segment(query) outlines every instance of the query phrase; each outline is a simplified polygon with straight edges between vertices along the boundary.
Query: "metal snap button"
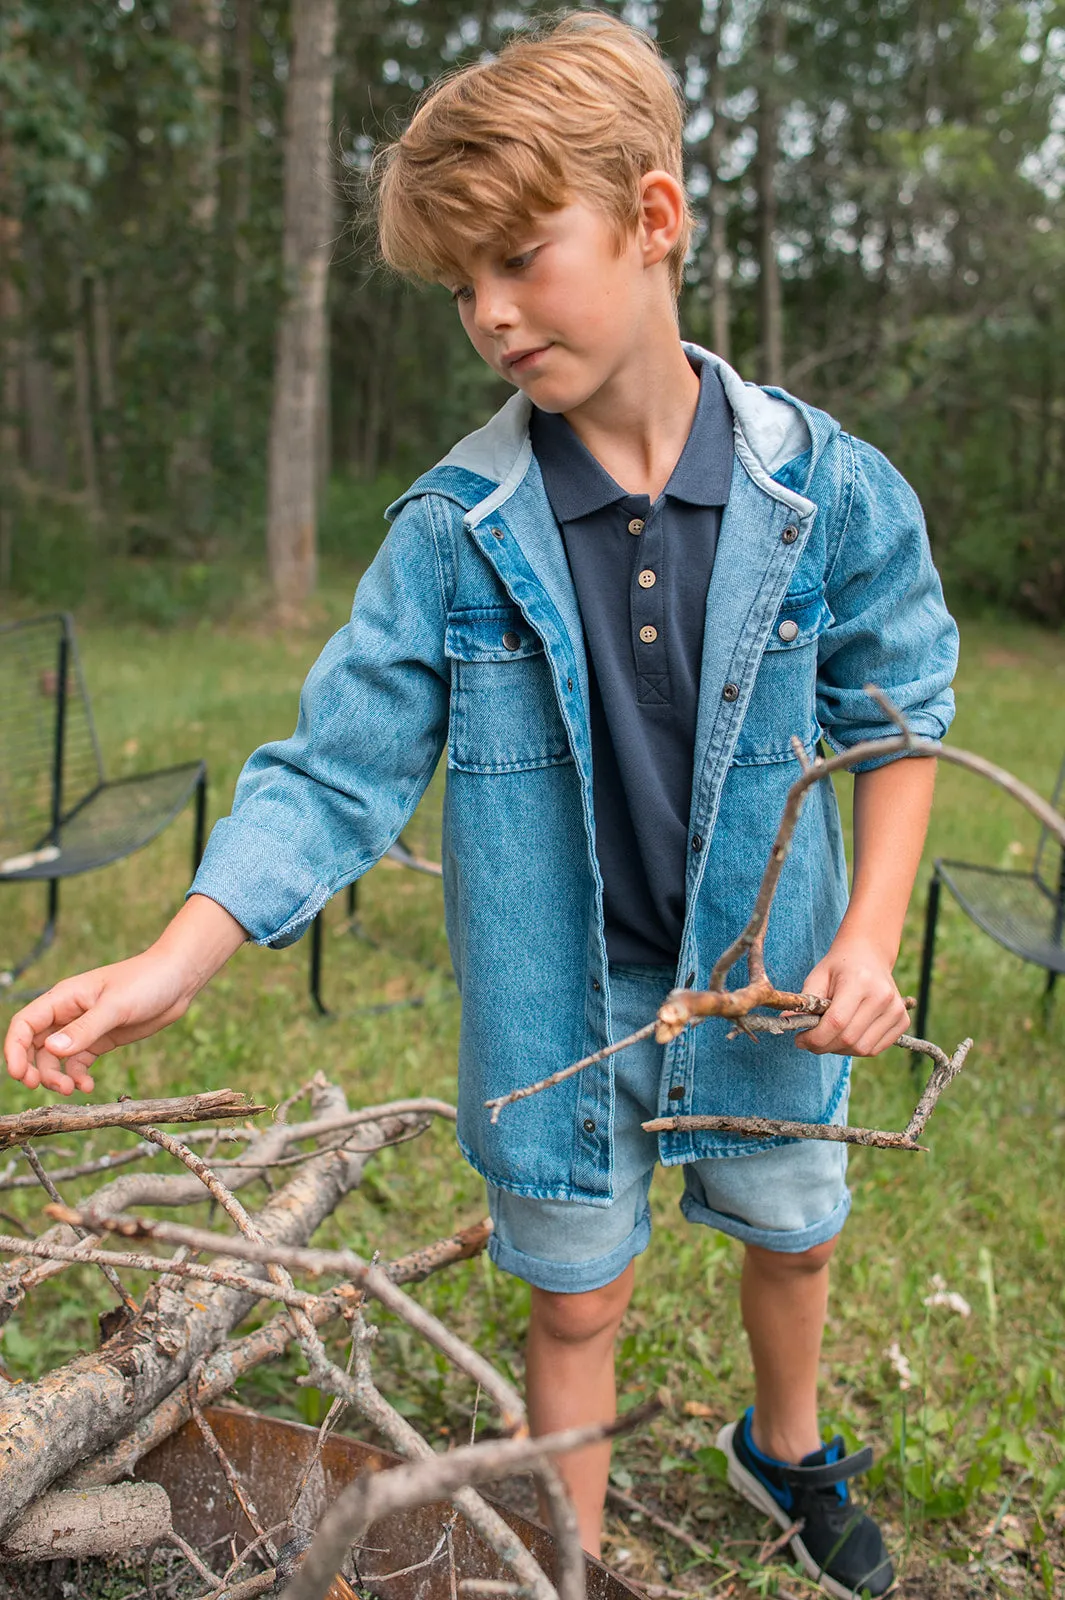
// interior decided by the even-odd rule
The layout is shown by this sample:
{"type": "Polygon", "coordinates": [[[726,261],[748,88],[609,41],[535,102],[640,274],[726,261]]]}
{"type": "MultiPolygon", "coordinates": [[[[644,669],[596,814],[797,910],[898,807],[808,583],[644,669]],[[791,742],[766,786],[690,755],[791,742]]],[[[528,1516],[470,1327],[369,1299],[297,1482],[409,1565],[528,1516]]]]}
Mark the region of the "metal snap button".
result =
{"type": "Polygon", "coordinates": [[[502,635],[502,642],[505,648],[509,651],[517,651],[521,646],[521,636],[516,632],[509,630],[502,635]]]}
{"type": "Polygon", "coordinates": [[[797,526],[793,524],[789,524],[783,531],[781,536],[782,542],[789,545],[795,542],[799,535],[799,530],[797,526]]]}
{"type": "Polygon", "coordinates": [[[657,581],[655,572],[650,569],[644,569],[638,575],[638,583],[645,589],[649,589],[653,587],[657,581]]]}
{"type": "Polygon", "coordinates": [[[687,974],[684,987],[690,989],[693,985],[696,978],[696,974],[694,970],[687,974]]]}
{"type": "Polygon", "coordinates": [[[691,840],[691,850],[696,853],[700,852],[703,846],[703,840],[701,835],[695,833],[691,840]]]}
{"type": "Polygon", "coordinates": [[[628,522],[628,530],[630,534],[635,535],[641,534],[644,528],[645,524],[643,519],[633,518],[628,522]]]}
{"type": "Polygon", "coordinates": [[[669,1089],[667,1098],[671,1101],[678,1101],[684,1099],[685,1091],[683,1086],[677,1085],[669,1089]]]}
{"type": "Polygon", "coordinates": [[[784,642],[789,643],[795,640],[798,636],[800,631],[799,626],[793,619],[786,619],[780,623],[777,632],[780,639],[784,642]]]}
{"type": "Polygon", "coordinates": [[[642,642],[649,644],[655,642],[658,636],[657,628],[649,625],[642,627],[639,631],[639,636],[642,642]]]}
{"type": "Polygon", "coordinates": [[[490,531],[497,540],[503,540],[505,536],[503,530],[497,527],[493,527],[490,531]]]}
{"type": "Polygon", "coordinates": [[[586,1118],[583,1123],[583,1127],[586,1132],[590,1134],[595,1132],[596,1128],[596,1122],[591,1118],[586,1118]]]}
{"type": "Polygon", "coordinates": [[[728,702],[733,702],[737,700],[739,695],[739,691],[738,687],[735,683],[729,682],[723,687],[722,694],[723,699],[728,702]]]}
{"type": "Polygon", "coordinates": [[[601,990],[601,982],[597,979],[592,979],[592,985],[593,991],[598,992],[601,990]]]}

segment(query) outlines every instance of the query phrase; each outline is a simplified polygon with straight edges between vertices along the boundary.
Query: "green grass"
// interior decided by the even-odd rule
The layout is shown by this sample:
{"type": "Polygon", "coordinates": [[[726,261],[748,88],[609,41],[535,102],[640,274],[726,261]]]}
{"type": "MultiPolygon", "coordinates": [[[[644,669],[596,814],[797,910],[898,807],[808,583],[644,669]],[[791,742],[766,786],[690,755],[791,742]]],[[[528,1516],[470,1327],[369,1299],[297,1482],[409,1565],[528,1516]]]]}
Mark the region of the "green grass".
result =
{"type": "MultiPolygon", "coordinates": [[[[824,1359],[823,1422],[877,1447],[878,1464],[867,1484],[901,1559],[904,1595],[1050,1595],[1065,1591],[1065,1414],[1062,1159],[1065,1134],[1065,994],[1047,1023],[1041,1014],[1042,973],[1001,952],[945,900],[930,1031],[945,1047],[973,1034],[971,1062],[930,1123],[926,1156],[855,1150],[850,1166],[856,1204],[838,1253],[824,1359]],[[936,1274],[971,1304],[971,1316],[924,1305],[936,1274]],[[886,1352],[896,1343],[913,1368],[906,1391],[886,1352]]],[[[424,1092],[453,1097],[459,1003],[448,977],[439,884],[383,864],[360,886],[360,920],[374,944],[344,935],[342,902],[333,907],[325,981],[334,1019],[315,1020],[306,999],[306,945],[283,952],[242,951],[178,1026],[101,1064],[97,1096],[170,1094],[226,1085],[275,1101],[319,1068],[343,1084],[353,1104],[424,1092]],[[377,1015],[360,1008],[414,994],[426,1005],[377,1015]]],[[[737,1311],[738,1247],[679,1219],[680,1174],[660,1173],[653,1192],[656,1238],[638,1266],[637,1292],[620,1347],[619,1377],[626,1400],[662,1389],[671,1408],[644,1436],[618,1445],[614,1477],[716,1548],[722,1565],[690,1574],[703,1590],[740,1595],[809,1588],[780,1564],[756,1570],[752,1557],[765,1526],[719,1483],[714,1431],[748,1402],[749,1365],[737,1311]]],[[[160,632],[130,625],[86,628],[81,647],[111,775],[204,755],[210,764],[212,813],[224,811],[243,756],[258,742],[292,728],[298,684],[324,637],[347,613],[352,573],[334,563],[315,625],[281,636],[251,622],[160,632]]],[[[1018,625],[981,619],[965,626],[953,742],[987,754],[1048,794],[1064,744],[1065,640],[1018,625]]],[[[60,940],[34,973],[39,985],[144,947],[181,900],[192,823],[184,819],[138,857],[64,887],[60,940]]],[[[392,1256],[483,1214],[483,1190],[439,1125],[420,1142],[376,1157],[364,1185],[319,1237],[392,1256]]],[[[95,1315],[109,1303],[103,1279],[79,1268],[37,1293],[3,1332],[0,1359],[25,1378],[96,1343],[95,1315]]],[[[1036,828],[1013,803],[964,773],[943,767],[927,852],[1011,865],[1030,851],[1036,828]]],[[[528,1291],[481,1259],[428,1283],[417,1293],[517,1377],[528,1291]]],[[[440,1442],[469,1433],[474,1394],[404,1330],[388,1326],[377,1353],[380,1378],[403,1409],[440,1442]]],[[[856,1068],[851,1118],[866,1125],[902,1127],[915,1099],[908,1058],[895,1051],[856,1068]]],[[[655,1530],[611,1516],[608,1554],[646,1577],[686,1571],[690,1556],[655,1530]]],[[[295,1387],[296,1359],[242,1384],[243,1401],[313,1421],[319,1396],[295,1387]]],[[[41,896],[4,889],[4,956],[30,942],[41,896]]],[[[442,787],[438,776],[408,833],[420,849],[435,855],[442,787]]],[[[925,871],[899,965],[902,988],[916,985],[925,871]]],[[[0,1210],[38,1225],[36,1193],[0,1193],[0,1210]]],[[[0,1112],[23,1108],[25,1092],[3,1079],[0,1112]]]]}

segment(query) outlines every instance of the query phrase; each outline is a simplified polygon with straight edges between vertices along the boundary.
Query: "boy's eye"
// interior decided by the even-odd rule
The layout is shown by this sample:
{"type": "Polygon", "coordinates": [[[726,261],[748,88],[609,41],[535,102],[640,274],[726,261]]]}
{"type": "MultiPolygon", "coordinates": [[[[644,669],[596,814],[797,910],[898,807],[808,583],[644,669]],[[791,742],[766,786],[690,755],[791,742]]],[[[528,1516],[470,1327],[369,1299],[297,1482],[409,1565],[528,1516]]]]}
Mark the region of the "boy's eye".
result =
{"type": "Polygon", "coordinates": [[[473,297],[473,292],[471,287],[467,285],[460,285],[452,291],[451,297],[454,302],[463,303],[468,303],[473,297]]]}
{"type": "Polygon", "coordinates": [[[509,270],[522,270],[530,265],[538,252],[538,248],[534,248],[517,255],[506,258],[504,264],[509,270]]]}

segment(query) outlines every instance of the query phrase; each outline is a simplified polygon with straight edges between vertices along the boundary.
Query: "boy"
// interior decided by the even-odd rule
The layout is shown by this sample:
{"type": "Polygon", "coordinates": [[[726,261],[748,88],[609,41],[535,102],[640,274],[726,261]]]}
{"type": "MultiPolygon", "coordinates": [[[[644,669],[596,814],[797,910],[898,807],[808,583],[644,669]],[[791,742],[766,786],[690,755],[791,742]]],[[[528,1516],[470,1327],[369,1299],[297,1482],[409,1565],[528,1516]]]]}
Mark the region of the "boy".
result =
{"type": "MultiPolygon", "coordinates": [[[[755,1367],[755,1406],[720,1435],[733,1485],[783,1526],[802,1520],[794,1552],[830,1595],[884,1594],[893,1575],[877,1526],[850,1501],[846,1482],[872,1459],[820,1441],[815,1392],[830,1254],[849,1207],[842,1145],[642,1133],[640,1122],[665,1111],[746,1113],[828,1122],[845,1118],[850,1054],[875,1055],[903,1032],[907,1016],[891,975],[932,797],[931,762],[870,763],[855,781],[855,879],[848,903],[836,801],[824,783],[808,799],[769,927],[767,961],[779,985],[827,995],[831,1008],[803,1038],[724,1041],[725,1026],[710,1022],[663,1049],[651,1041],[507,1110],[493,1128],[482,1102],[549,1073],[647,1021],[672,986],[703,987],[713,962],[747,917],[794,769],[791,736],[840,748],[890,731],[861,686],[878,681],[926,738],[948,728],[956,647],[913,494],[884,459],[799,400],[746,385],[717,357],[680,342],[675,309],[688,236],[678,94],[649,40],[612,18],[580,14],[439,84],[377,167],[382,254],[397,269],[448,285],[474,349],[518,390],[488,426],[463,441],[389,510],[394,526],[358,591],[351,622],[327,647],[306,683],[295,735],[251,756],[183,909],[148,953],[60,984],[14,1018],[6,1047],[10,1071],[31,1087],[91,1089],[94,1058],[171,1022],[246,937],[277,947],[295,940],[330,896],[376,861],[405,824],[447,744],[448,778],[443,847],[449,937],[463,999],[458,1138],[488,1183],[495,1261],[533,1286],[527,1360],[530,1418],[537,1432],[613,1414],[613,1343],[649,1233],[647,1194],[655,1162],[685,1166],[684,1214],[746,1244],[741,1303],[755,1367]]],[[[587,1549],[598,1552],[609,1451],[603,1446],[563,1460],[587,1549]]]]}

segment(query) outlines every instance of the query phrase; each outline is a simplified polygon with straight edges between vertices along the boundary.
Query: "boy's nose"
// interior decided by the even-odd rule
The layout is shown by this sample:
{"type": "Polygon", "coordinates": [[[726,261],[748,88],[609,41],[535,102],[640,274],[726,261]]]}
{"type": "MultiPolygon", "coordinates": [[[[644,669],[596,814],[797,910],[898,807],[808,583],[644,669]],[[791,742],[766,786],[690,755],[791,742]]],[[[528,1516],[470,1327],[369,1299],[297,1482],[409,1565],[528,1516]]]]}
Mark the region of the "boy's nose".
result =
{"type": "Polygon", "coordinates": [[[474,323],[481,333],[491,335],[514,325],[516,317],[512,298],[504,285],[477,286],[475,293],[474,323]]]}

